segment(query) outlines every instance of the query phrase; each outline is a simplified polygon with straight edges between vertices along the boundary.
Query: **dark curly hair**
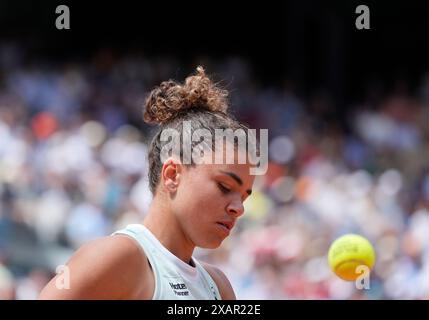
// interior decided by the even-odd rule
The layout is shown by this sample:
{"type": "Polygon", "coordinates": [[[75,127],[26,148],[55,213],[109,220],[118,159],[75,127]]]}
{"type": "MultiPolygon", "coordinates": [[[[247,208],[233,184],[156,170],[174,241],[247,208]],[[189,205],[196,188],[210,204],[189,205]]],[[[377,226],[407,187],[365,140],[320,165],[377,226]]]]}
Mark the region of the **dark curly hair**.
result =
{"type": "MultiPolygon", "coordinates": [[[[162,148],[167,142],[161,141],[160,137],[163,129],[174,129],[182,135],[183,128],[182,124],[185,120],[191,123],[191,133],[198,129],[208,129],[214,138],[216,129],[244,129],[247,136],[247,127],[242,123],[233,118],[233,116],[227,113],[228,106],[228,91],[217,86],[206,74],[203,68],[199,66],[195,75],[192,75],[186,78],[184,83],[182,84],[172,80],[165,81],[151,91],[146,99],[143,117],[144,121],[151,124],[158,124],[160,127],[153,139],[150,146],[148,159],[149,161],[149,186],[154,195],[156,192],[156,188],[159,182],[162,165],[160,155],[162,148]]],[[[183,156],[182,147],[180,147],[180,156],[183,156]]],[[[193,149],[198,142],[191,145],[193,149]]]]}

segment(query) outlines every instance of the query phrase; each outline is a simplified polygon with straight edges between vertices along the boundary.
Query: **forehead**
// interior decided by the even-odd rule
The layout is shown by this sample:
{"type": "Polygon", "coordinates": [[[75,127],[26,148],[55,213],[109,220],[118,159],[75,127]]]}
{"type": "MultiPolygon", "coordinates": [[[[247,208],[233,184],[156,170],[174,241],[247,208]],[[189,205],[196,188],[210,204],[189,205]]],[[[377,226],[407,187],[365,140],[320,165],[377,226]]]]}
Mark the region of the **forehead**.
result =
{"type": "Polygon", "coordinates": [[[250,170],[251,166],[250,164],[239,164],[236,163],[232,164],[205,164],[197,165],[198,170],[211,177],[222,176],[229,177],[228,173],[234,174],[240,178],[243,182],[243,185],[248,186],[252,185],[255,177],[250,174],[250,170]]]}
{"type": "Polygon", "coordinates": [[[197,149],[198,148],[194,149],[193,158],[197,156],[198,163],[210,164],[227,165],[235,164],[240,165],[247,165],[247,166],[255,164],[254,153],[249,150],[248,151],[246,146],[242,147],[234,146],[229,143],[225,143],[220,147],[216,146],[216,147],[212,149],[206,148],[206,146],[201,146],[197,149]]]}
{"type": "Polygon", "coordinates": [[[203,172],[209,175],[213,175],[222,174],[222,172],[229,172],[233,173],[239,177],[245,185],[251,185],[255,177],[249,173],[252,171],[250,169],[255,166],[252,162],[245,148],[240,148],[234,147],[227,143],[225,143],[221,149],[210,150],[211,149],[204,148],[204,153],[203,157],[198,159],[198,164],[194,165],[200,170],[197,171],[203,172]],[[230,149],[228,151],[226,145],[229,145],[230,149]],[[220,152],[220,150],[224,151],[220,152]]]}

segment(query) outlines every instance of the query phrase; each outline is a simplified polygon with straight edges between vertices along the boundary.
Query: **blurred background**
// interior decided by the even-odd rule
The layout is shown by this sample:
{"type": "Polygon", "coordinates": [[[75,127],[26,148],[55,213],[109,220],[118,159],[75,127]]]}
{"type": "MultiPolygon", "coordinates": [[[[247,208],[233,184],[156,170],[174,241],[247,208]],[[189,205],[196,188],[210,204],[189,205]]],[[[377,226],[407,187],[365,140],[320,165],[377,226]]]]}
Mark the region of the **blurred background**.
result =
{"type": "Polygon", "coordinates": [[[229,278],[239,299],[428,299],[429,295],[429,50],[426,36],[429,29],[429,6],[417,1],[364,2],[370,9],[370,30],[357,30],[355,26],[357,1],[326,1],[296,0],[279,3],[182,2],[140,4],[132,1],[83,3],[47,0],[42,3],[2,0],[0,4],[0,299],[34,299],[53,275],[57,266],[64,263],[79,246],[144,218],[151,199],[147,178],[147,147],[154,129],[142,122],[142,107],[145,96],[155,85],[170,78],[181,80],[200,64],[231,93],[231,111],[252,128],[269,128],[270,163],[267,175],[256,179],[253,196],[245,202],[246,212],[229,238],[216,250],[196,250],[197,257],[220,267],[229,278]],[[373,243],[378,257],[368,290],[357,290],[353,283],[342,281],[331,272],[327,263],[328,248],[334,239],[349,232],[361,234],[373,243]],[[70,7],[70,30],[56,30],[55,7],[64,3],[70,7]]]}

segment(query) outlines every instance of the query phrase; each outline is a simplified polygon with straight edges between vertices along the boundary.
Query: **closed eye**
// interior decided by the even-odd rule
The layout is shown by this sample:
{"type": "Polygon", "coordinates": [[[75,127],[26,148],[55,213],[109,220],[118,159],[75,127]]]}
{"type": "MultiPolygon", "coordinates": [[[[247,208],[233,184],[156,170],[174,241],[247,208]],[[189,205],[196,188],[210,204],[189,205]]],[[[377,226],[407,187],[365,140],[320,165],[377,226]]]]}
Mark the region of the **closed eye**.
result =
{"type": "Polygon", "coordinates": [[[223,184],[219,183],[218,184],[219,189],[223,192],[221,193],[228,194],[231,190],[224,186],[223,184]]]}

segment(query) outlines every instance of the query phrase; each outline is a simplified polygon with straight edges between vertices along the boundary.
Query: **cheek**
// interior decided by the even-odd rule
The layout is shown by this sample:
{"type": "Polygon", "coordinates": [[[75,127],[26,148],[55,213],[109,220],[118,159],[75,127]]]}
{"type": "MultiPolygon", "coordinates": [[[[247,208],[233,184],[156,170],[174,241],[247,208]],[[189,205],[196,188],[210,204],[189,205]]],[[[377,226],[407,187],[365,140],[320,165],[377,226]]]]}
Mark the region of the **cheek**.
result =
{"type": "Polygon", "coordinates": [[[180,211],[190,218],[195,219],[209,220],[215,218],[215,216],[221,214],[222,207],[224,206],[225,199],[220,195],[215,183],[209,183],[205,182],[204,184],[192,184],[183,190],[180,201],[181,210],[180,211]]]}
{"type": "Polygon", "coordinates": [[[194,204],[198,206],[200,210],[204,211],[207,213],[211,213],[211,211],[219,210],[218,209],[219,205],[221,204],[221,200],[218,195],[213,191],[217,191],[211,188],[207,187],[201,189],[195,190],[194,197],[193,202],[194,200],[194,204]]]}
{"type": "Polygon", "coordinates": [[[181,195],[180,204],[177,202],[176,211],[180,218],[183,227],[185,231],[195,244],[196,246],[204,248],[217,248],[225,238],[224,234],[220,233],[216,226],[215,221],[224,216],[225,198],[220,192],[217,186],[214,182],[210,183],[205,182],[203,185],[188,186],[181,195]]]}

